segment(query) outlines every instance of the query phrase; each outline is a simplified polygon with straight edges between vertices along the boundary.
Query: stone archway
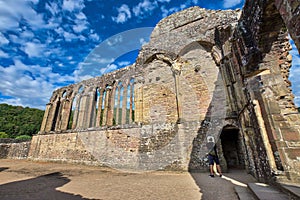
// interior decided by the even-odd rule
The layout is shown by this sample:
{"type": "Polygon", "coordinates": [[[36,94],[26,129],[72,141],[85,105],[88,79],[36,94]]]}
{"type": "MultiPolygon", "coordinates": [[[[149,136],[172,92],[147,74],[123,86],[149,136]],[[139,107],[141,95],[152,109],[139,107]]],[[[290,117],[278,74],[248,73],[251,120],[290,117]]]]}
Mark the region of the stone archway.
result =
{"type": "Polygon", "coordinates": [[[245,157],[243,149],[243,142],[240,136],[240,132],[238,128],[234,127],[224,127],[221,133],[220,137],[221,149],[222,155],[220,155],[223,160],[222,162],[221,160],[221,165],[223,165],[224,171],[226,171],[232,169],[245,169],[245,157]]]}

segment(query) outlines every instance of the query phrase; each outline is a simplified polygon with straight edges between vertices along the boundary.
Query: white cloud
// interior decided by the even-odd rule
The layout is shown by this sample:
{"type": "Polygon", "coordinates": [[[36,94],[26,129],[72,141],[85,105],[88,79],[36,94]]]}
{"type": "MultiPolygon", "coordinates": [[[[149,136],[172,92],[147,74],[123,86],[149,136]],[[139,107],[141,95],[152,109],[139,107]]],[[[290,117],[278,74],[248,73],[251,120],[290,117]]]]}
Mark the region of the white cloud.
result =
{"type": "Polygon", "coordinates": [[[9,41],[0,31],[0,45],[5,45],[9,43],[9,41]]]}
{"type": "Polygon", "coordinates": [[[78,23],[78,24],[73,26],[73,28],[74,32],[79,33],[80,33],[84,30],[87,29],[86,23],[84,22],[82,23],[78,23]]]}
{"type": "Polygon", "coordinates": [[[62,76],[52,72],[52,67],[41,67],[37,65],[26,65],[19,60],[15,60],[13,65],[8,67],[4,67],[0,66],[0,90],[3,95],[7,96],[11,96],[14,98],[8,99],[0,98],[0,103],[7,103],[15,105],[34,107],[42,109],[46,109],[44,105],[48,102],[50,97],[52,93],[56,88],[56,84],[61,83],[68,81],[74,81],[73,77],[69,76],[62,76]]]}
{"type": "Polygon", "coordinates": [[[46,25],[43,19],[43,15],[39,14],[33,9],[28,1],[20,0],[8,1],[4,0],[0,0],[0,30],[8,30],[18,28],[20,20],[23,19],[28,23],[31,28],[35,30],[40,28],[44,28],[47,26],[46,25]]]}
{"type": "Polygon", "coordinates": [[[180,7],[173,7],[169,9],[166,9],[165,6],[161,6],[162,17],[166,17],[171,14],[175,12],[177,12],[181,10],[180,7]]]}
{"type": "Polygon", "coordinates": [[[241,3],[243,1],[241,0],[224,0],[223,7],[226,8],[230,8],[235,6],[241,3]]]}
{"type": "Polygon", "coordinates": [[[119,67],[118,66],[114,64],[109,64],[109,66],[108,64],[106,68],[101,68],[100,71],[101,75],[115,70],[119,67]]]}
{"type": "Polygon", "coordinates": [[[146,38],[140,38],[139,41],[141,45],[144,45],[148,43],[145,39],[146,38]]]}
{"type": "Polygon", "coordinates": [[[100,36],[99,38],[98,34],[94,33],[92,34],[90,34],[89,37],[90,38],[95,41],[99,41],[100,40],[100,36]]]}
{"type": "Polygon", "coordinates": [[[64,0],[63,3],[62,8],[65,10],[72,12],[76,10],[81,10],[85,7],[84,4],[84,0],[64,0]]]}
{"type": "Polygon", "coordinates": [[[107,38],[107,42],[106,40],[108,46],[113,46],[122,42],[123,40],[123,39],[122,35],[117,35],[112,37],[108,39],[107,38]]]}
{"type": "Polygon", "coordinates": [[[4,52],[0,49],[0,58],[9,58],[9,55],[8,54],[4,52]]]}
{"type": "Polygon", "coordinates": [[[53,16],[57,15],[60,11],[58,7],[58,4],[57,3],[49,2],[45,5],[45,7],[49,12],[50,10],[50,12],[53,16]]]}
{"type": "Polygon", "coordinates": [[[123,66],[127,66],[132,62],[128,61],[120,61],[122,62],[118,62],[117,64],[122,67],[123,66]]]}
{"type": "Polygon", "coordinates": [[[41,57],[45,54],[42,53],[45,51],[45,46],[43,44],[31,42],[26,42],[28,43],[25,43],[23,48],[22,48],[23,50],[30,58],[35,57],[41,57]]]}
{"type": "Polygon", "coordinates": [[[172,0],[157,0],[157,2],[164,3],[168,3],[172,0]]]}
{"type": "Polygon", "coordinates": [[[146,13],[150,12],[156,8],[158,7],[158,5],[156,1],[152,2],[151,2],[148,0],[144,0],[144,1],[139,3],[138,5],[133,8],[133,14],[134,12],[135,16],[139,16],[140,18],[146,13]]]}
{"type": "Polygon", "coordinates": [[[123,23],[127,21],[127,20],[131,18],[131,13],[129,8],[128,5],[124,4],[119,8],[117,9],[118,11],[118,16],[116,17],[112,17],[112,20],[116,22],[117,23],[123,23]]]}
{"type": "Polygon", "coordinates": [[[84,30],[88,28],[88,24],[87,19],[84,13],[80,12],[75,15],[76,19],[73,21],[77,24],[73,26],[73,30],[77,33],[81,33],[84,30]]]}

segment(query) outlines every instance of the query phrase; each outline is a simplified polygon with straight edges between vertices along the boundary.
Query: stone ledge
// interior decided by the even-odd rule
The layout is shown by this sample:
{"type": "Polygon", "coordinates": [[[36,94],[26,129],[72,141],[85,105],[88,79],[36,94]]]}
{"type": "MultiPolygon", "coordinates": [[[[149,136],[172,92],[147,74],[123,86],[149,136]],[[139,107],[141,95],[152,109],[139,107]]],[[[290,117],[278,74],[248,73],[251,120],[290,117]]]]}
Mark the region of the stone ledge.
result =
{"type": "Polygon", "coordinates": [[[281,192],[281,191],[274,187],[267,184],[261,183],[248,183],[248,186],[250,190],[256,198],[256,199],[263,200],[285,200],[289,199],[289,196],[281,192]]]}
{"type": "Polygon", "coordinates": [[[240,200],[255,200],[254,196],[251,193],[248,188],[240,186],[235,186],[237,187],[234,187],[235,192],[237,195],[239,199],[240,200]]]}

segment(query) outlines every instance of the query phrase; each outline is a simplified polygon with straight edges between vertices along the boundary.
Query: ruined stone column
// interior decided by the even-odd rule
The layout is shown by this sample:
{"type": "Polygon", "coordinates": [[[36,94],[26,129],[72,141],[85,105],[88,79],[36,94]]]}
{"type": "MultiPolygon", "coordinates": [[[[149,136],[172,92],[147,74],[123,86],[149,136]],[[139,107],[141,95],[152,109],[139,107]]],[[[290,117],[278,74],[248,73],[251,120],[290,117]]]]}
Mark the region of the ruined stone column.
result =
{"type": "Polygon", "coordinates": [[[100,127],[101,126],[100,122],[101,118],[102,106],[103,100],[103,96],[104,92],[102,88],[100,91],[100,95],[98,99],[98,108],[96,120],[96,127],[100,127]]]}
{"type": "Polygon", "coordinates": [[[129,124],[132,124],[133,122],[132,118],[133,110],[133,84],[130,84],[130,104],[129,119],[129,124]]]}
{"type": "Polygon", "coordinates": [[[110,107],[110,100],[109,102],[111,93],[111,88],[106,88],[105,93],[106,91],[105,97],[105,101],[104,108],[103,112],[102,125],[103,126],[107,125],[108,119],[108,111],[110,107]]]}
{"type": "Polygon", "coordinates": [[[143,88],[141,87],[139,88],[135,88],[134,91],[134,95],[135,99],[134,97],[135,111],[135,122],[141,122],[139,123],[143,122],[143,88]]]}
{"type": "Polygon", "coordinates": [[[264,146],[265,147],[268,158],[268,161],[272,171],[275,172],[277,171],[275,160],[272,150],[269,140],[267,131],[265,125],[264,120],[261,114],[261,111],[259,103],[257,100],[253,100],[253,101],[255,112],[260,129],[261,136],[263,140],[264,146]]]}
{"type": "Polygon", "coordinates": [[[59,101],[54,101],[52,104],[51,109],[50,109],[48,117],[46,126],[45,131],[47,132],[51,131],[55,129],[55,125],[56,119],[55,120],[57,109],[57,108],[59,105],[59,101]]]}
{"type": "Polygon", "coordinates": [[[46,131],[46,126],[48,122],[49,113],[51,109],[52,105],[53,104],[50,103],[46,104],[46,107],[43,119],[40,130],[41,131],[43,132],[46,131]]]}
{"type": "Polygon", "coordinates": [[[86,126],[85,114],[87,102],[87,97],[85,93],[81,98],[80,101],[79,110],[78,115],[77,128],[85,128],[86,126]]]}
{"type": "Polygon", "coordinates": [[[123,89],[123,93],[122,106],[122,119],[121,117],[122,123],[120,124],[126,124],[126,120],[127,106],[127,95],[128,85],[125,85],[123,89]]]}
{"type": "Polygon", "coordinates": [[[60,130],[67,130],[70,116],[71,112],[71,109],[72,105],[69,99],[64,99],[63,103],[62,103],[61,120],[60,130]]]}
{"type": "Polygon", "coordinates": [[[107,124],[108,126],[112,126],[113,124],[114,111],[114,107],[115,97],[116,88],[115,86],[111,89],[113,90],[109,93],[111,93],[108,101],[109,101],[108,107],[107,120],[107,124]]]}
{"type": "Polygon", "coordinates": [[[121,87],[118,86],[117,102],[116,109],[116,125],[120,124],[119,121],[119,116],[120,102],[121,91],[121,87]]]}
{"type": "Polygon", "coordinates": [[[96,93],[92,88],[90,92],[89,91],[88,102],[89,102],[87,106],[87,110],[85,111],[86,115],[86,124],[87,122],[86,126],[87,128],[90,127],[94,127],[95,125],[95,121],[96,113],[95,115],[96,109],[96,104],[95,106],[96,102],[95,100],[96,98],[96,93]]]}

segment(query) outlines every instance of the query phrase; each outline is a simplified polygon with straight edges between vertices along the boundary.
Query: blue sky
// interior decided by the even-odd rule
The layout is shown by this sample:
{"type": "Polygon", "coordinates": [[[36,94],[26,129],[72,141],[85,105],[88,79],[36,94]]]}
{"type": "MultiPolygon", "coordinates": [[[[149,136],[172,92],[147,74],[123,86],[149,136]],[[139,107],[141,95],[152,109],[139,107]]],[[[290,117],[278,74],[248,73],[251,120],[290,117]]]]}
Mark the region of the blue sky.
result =
{"type": "MultiPolygon", "coordinates": [[[[89,0],[0,0],[0,103],[5,103],[44,109],[55,89],[77,82],[83,79],[98,76],[109,71],[123,67],[134,62],[139,48],[148,41],[152,28],[163,18],[173,13],[195,5],[209,9],[231,9],[242,8],[244,0],[216,0],[212,1],[202,0],[133,0],[129,1],[89,0]],[[126,43],[129,39],[121,41],[122,46],[115,46],[125,35],[137,36],[133,44],[126,43]],[[92,64],[91,60],[97,61],[92,64]]],[[[294,66],[291,71],[291,79],[298,104],[300,106],[300,89],[296,74],[300,74],[300,59],[296,50],[291,50],[298,57],[294,58],[294,66]]]]}

